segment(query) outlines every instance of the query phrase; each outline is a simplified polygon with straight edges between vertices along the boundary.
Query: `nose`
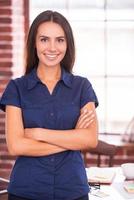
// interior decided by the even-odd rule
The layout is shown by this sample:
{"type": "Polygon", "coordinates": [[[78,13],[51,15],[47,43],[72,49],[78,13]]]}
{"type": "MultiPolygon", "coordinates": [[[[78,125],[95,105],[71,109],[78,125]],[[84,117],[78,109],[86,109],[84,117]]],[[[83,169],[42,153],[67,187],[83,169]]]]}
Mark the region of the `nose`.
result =
{"type": "Polygon", "coordinates": [[[56,50],[56,45],[55,41],[50,41],[49,50],[54,51],[56,50]]]}

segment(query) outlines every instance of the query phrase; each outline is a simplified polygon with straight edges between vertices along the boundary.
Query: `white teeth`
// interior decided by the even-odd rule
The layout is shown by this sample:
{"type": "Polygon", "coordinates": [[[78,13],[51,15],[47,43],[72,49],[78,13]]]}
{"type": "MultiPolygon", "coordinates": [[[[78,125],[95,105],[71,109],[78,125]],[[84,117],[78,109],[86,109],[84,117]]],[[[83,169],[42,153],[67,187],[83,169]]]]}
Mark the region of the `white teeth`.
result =
{"type": "Polygon", "coordinates": [[[56,58],[58,56],[56,55],[45,55],[49,58],[56,58]]]}

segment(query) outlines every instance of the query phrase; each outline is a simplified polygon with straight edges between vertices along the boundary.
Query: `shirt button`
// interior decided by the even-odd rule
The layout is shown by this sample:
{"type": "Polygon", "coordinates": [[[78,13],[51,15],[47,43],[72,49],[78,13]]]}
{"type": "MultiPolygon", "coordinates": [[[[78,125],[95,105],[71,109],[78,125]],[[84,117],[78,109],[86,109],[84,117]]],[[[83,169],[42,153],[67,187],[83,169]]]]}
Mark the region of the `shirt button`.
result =
{"type": "Polygon", "coordinates": [[[54,162],[55,159],[53,158],[51,158],[51,162],[54,162]]]}
{"type": "Polygon", "coordinates": [[[51,116],[54,116],[54,113],[50,113],[51,116]]]}

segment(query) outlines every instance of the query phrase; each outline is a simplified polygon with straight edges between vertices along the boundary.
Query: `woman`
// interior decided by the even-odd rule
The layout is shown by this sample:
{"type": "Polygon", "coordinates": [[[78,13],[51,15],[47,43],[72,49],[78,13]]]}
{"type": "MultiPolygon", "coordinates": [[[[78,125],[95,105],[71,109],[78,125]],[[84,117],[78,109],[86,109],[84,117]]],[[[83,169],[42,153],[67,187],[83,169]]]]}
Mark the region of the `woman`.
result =
{"type": "Polygon", "coordinates": [[[8,188],[9,200],[24,200],[28,199],[39,200],[87,200],[89,189],[83,161],[79,150],[95,147],[97,143],[97,136],[98,128],[95,108],[98,104],[97,98],[89,81],[85,78],[79,76],[75,76],[71,73],[75,58],[75,51],[73,35],[71,28],[67,20],[60,13],[51,11],[45,11],[36,17],[30,28],[27,43],[27,48],[26,71],[24,76],[10,81],[0,101],[0,108],[6,112],[6,138],[9,151],[11,155],[18,156],[12,171],[10,179],[10,183],[8,188]]]}

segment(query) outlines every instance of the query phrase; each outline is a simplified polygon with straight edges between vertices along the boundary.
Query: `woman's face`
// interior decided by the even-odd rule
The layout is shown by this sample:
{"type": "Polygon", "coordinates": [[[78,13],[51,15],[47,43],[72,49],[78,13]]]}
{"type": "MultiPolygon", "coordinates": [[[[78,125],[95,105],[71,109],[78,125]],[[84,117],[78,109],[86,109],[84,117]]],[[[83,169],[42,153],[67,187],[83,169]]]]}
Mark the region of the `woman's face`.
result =
{"type": "Polygon", "coordinates": [[[38,28],[36,38],[36,46],[37,54],[39,61],[39,66],[60,66],[60,63],[64,57],[66,53],[67,48],[67,44],[65,35],[64,31],[60,25],[56,23],[52,22],[45,22],[38,26],[38,28]]]}

